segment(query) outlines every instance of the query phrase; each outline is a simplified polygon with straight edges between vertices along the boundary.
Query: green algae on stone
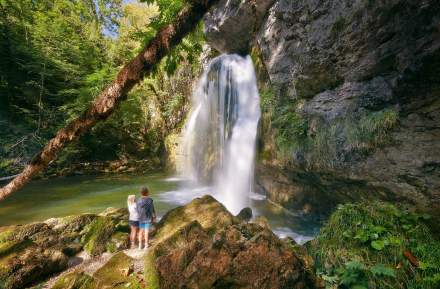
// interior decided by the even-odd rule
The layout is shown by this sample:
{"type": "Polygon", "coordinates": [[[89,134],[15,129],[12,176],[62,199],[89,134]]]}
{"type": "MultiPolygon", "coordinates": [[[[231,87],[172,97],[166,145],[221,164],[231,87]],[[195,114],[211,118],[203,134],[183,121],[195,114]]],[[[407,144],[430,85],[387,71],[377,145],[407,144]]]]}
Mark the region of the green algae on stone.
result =
{"type": "Polygon", "coordinates": [[[194,221],[198,221],[204,229],[219,228],[238,222],[237,218],[232,215],[224,206],[211,196],[207,195],[195,199],[185,206],[178,207],[167,212],[157,225],[157,231],[154,236],[154,242],[159,242],[169,237],[186,225],[194,221]]]}
{"type": "Polygon", "coordinates": [[[13,235],[13,233],[15,229],[16,226],[8,226],[4,227],[0,227],[0,243],[9,241],[13,235]]]}
{"type": "Polygon", "coordinates": [[[98,289],[96,280],[92,277],[84,273],[73,272],[65,275],[58,279],[58,280],[52,288],[53,289],[98,289]]]}
{"type": "Polygon", "coordinates": [[[129,234],[124,232],[117,232],[112,235],[107,243],[106,247],[108,252],[113,253],[114,253],[121,250],[127,249],[129,246],[129,234]]]}
{"type": "Polygon", "coordinates": [[[93,221],[86,228],[86,234],[82,238],[82,243],[84,244],[84,248],[90,255],[94,256],[99,255],[105,252],[107,247],[107,243],[113,233],[115,229],[115,225],[113,219],[109,217],[99,217],[93,221]]]}
{"type": "Polygon", "coordinates": [[[144,271],[146,282],[147,288],[152,289],[159,289],[159,276],[156,270],[155,265],[156,255],[153,250],[149,250],[149,251],[145,257],[145,273],[144,271]]]}
{"type": "Polygon", "coordinates": [[[123,252],[119,252],[110,258],[110,260],[93,274],[93,277],[97,279],[100,287],[108,287],[123,285],[131,284],[127,286],[133,286],[133,279],[129,277],[130,273],[133,269],[133,259],[124,254],[123,252]]]}

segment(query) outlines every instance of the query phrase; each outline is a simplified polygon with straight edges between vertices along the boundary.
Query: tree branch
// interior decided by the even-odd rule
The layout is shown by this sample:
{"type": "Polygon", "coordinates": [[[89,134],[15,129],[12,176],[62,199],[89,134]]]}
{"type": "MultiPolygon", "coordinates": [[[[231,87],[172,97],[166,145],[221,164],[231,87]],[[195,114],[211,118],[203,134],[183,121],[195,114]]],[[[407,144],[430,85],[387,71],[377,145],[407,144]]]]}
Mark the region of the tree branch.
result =
{"type": "Polygon", "coordinates": [[[203,16],[217,0],[193,0],[179,13],[174,22],[162,28],[140,53],[122,68],[112,83],[104,89],[98,97],[82,115],[69,123],[56,134],[41,151],[32,160],[19,175],[14,178],[10,183],[0,189],[0,201],[9,195],[19,189],[32,179],[32,177],[47,167],[49,163],[55,160],[59,152],[68,144],[77,138],[92,127],[98,122],[107,119],[112,113],[121,101],[125,100],[129,91],[148,73],[150,73],[153,67],[175,46],[181,41],[184,36],[194,29],[203,16]]]}

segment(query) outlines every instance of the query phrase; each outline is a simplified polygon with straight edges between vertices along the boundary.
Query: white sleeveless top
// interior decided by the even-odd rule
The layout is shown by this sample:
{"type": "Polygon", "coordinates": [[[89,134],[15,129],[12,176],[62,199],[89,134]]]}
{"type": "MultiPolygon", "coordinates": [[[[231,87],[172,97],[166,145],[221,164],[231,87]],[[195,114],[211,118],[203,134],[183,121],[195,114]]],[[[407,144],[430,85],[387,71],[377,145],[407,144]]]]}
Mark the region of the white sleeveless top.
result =
{"type": "Polygon", "coordinates": [[[139,221],[139,216],[137,208],[137,204],[135,202],[134,204],[130,204],[128,205],[129,215],[129,220],[132,221],[139,221]]]}

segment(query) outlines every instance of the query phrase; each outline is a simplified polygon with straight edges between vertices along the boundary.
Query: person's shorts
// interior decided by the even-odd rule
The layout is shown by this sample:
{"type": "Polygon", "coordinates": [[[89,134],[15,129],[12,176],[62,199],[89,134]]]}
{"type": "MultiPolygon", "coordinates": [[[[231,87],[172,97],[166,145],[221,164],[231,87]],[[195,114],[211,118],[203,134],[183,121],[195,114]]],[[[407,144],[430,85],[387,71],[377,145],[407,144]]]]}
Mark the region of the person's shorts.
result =
{"type": "Polygon", "coordinates": [[[129,226],[139,227],[139,221],[133,221],[129,220],[128,225],[129,223],[129,226]]]}
{"type": "Polygon", "coordinates": [[[140,222],[139,224],[139,228],[142,229],[146,230],[150,229],[152,224],[150,223],[152,222],[140,222]]]}

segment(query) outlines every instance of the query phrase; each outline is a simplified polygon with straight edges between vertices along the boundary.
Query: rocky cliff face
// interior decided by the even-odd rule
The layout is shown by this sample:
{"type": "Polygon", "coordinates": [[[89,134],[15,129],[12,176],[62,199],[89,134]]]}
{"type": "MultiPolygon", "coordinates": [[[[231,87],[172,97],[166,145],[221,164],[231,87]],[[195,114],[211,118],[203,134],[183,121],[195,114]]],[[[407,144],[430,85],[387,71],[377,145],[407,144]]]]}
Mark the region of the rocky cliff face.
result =
{"type": "MultiPolygon", "coordinates": [[[[221,28],[228,17],[237,23],[249,21],[247,14],[230,13],[217,18],[210,16],[206,30],[213,47],[228,52],[235,52],[237,47],[254,46],[269,77],[270,89],[262,92],[263,116],[261,135],[261,158],[259,172],[259,182],[273,200],[288,206],[313,207],[323,203],[332,204],[342,201],[374,196],[394,201],[404,201],[435,213],[440,211],[440,63],[440,5],[439,1],[392,0],[388,1],[370,0],[326,0],[300,1],[276,0],[264,17],[252,17],[254,26],[258,26],[250,40],[240,36],[240,25],[223,33],[221,28]],[[210,37],[213,25],[217,27],[215,37],[210,37]],[[235,39],[235,44],[228,47],[224,46],[235,39]]],[[[228,1],[226,5],[256,7],[254,1],[228,1]]]]}

